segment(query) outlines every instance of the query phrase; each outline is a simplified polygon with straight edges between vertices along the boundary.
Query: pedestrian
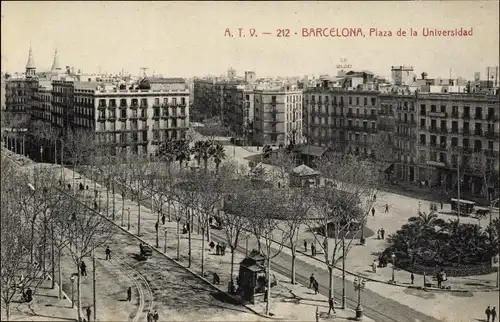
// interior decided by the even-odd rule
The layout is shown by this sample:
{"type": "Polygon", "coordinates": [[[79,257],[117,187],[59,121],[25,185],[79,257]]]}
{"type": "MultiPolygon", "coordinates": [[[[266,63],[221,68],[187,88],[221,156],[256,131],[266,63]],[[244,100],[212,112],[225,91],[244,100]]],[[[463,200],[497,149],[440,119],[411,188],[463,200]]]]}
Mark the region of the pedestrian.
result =
{"type": "Polygon", "coordinates": [[[487,318],[487,322],[490,322],[491,311],[490,306],[488,306],[485,311],[486,316],[487,318]]]}
{"type": "Polygon", "coordinates": [[[128,287],[127,292],[127,301],[131,301],[132,289],[131,287],[128,287]]]}
{"type": "Polygon", "coordinates": [[[376,273],[377,269],[377,262],[375,259],[372,263],[372,272],[375,273],[376,273]]]}
{"type": "Polygon", "coordinates": [[[373,206],[372,211],[372,216],[376,215],[375,214],[375,209],[373,206]]]}
{"type": "Polygon", "coordinates": [[[378,239],[382,238],[380,236],[380,230],[381,229],[377,230],[377,239],[378,239]]]}
{"type": "Polygon", "coordinates": [[[220,253],[220,246],[218,242],[216,245],[216,255],[219,255],[220,253]]]}
{"type": "Polygon", "coordinates": [[[62,182],[60,178],[58,181],[60,187],[61,185],[62,187],[62,182]]]}
{"type": "Polygon", "coordinates": [[[166,217],[165,214],[162,214],[161,221],[162,219],[162,225],[166,225],[165,224],[166,217]]]}
{"type": "Polygon", "coordinates": [[[444,207],[442,200],[440,203],[441,211],[443,209],[443,205],[444,207]]]}
{"type": "Polygon", "coordinates": [[[311,244],[311,253],[313,257],[316,256],[316,248],[314,244],[311,244]]]}
{"type": "Polygon", "coordinates": [[[147,314],[147,322],[153,322],[153,314],[150,309],[147,314]]]}
{"type": "Polygon", "coordinates": [[[159,226],[159,222],[158,220],[155,224],[155,230],[158,231],[159,226]]]}
{"type": "Polygon", "coordinates": [[[376,193],[375,193],[373,197],[373,201],[376,201],[377,196],[376,193]]]}
{"type": "Polygon", "coordinates": [[[307,242],[308,241],[304,240],[304,251],[307,252],[307,242]]]}
{"type": "Polygon", "coordinates": [[[89,190],[89,186],[87,184],[86,186],[86,190],[88,191],[89,190]]]}
{"type": "Polygon", "coordinates": [[[69,191],[70,189],[71,191],[71,184],[69,184],[67,186],[69,191]]]}
{"type": "Polygon", "coordinates": [[[333,311],[334,315],[336,313],[335,311],[333,298],[330,298],[329,301],[329,309],[328,314],[333,311]]]}
{"type": "Polygon", "coordinates": [[[388,213],[389,211],[389,206],[387,203],[385,206],[385,213],[388,213]]]}
{"type": "Polygon", "coordinates": [[[212,240],[209,244],[210,250],[211,248],[212,252],[215,246],[215,244],[212,240]]]}
{"type": "Polygon", "coordinates": [[[442,287],[442,276],[440,272],[437,274],[438,288],[441,289],[442,287]]]}
{"type": "Polygon", "coordinates": [[[153,314],[153,318],[154,322],[157,322],[159,318],[159,315],[156,309],[155,309],[153,314]]]}
{"type": "Polygon", "coordinates": [[[384,240],[385,236],[385,232],[384,228],[380,228],[382,229],[380,231],[382,240],[384,240]]]}
{"type": "Polygon", "coordinates": [[[112,259],[111,258],[111,251],[109,247],[110,246],[107,246],[105,252],[106,256],[106,260],[112,259]]]}
{"type": "Polygon", "coordinates": [[[313,285],[315,280],[314,273],[312,274],[311,275],[309,279],[310,283],[308,288],[311,289],[313,285]]]}
{"type": "Polygon", "coordinates": [[[94,210],[97,210],[98,206],[96,201],[94,199],[94,210]]]}
{"type": "Polygon", "coordinates": [[[220,284],[220,278],[217,273],[214,272],[213,275],[213,284],[217,284],[216,285],[220,284]]]}
{"type": "Polygon", "coordinates": [[[414,275],[412,271],[411,273],[411,277],[410,275],[411,281],[412,286],[414,283],[414,275]]]}
{"type": "Polygon", "coordinates": [[[91,317],[91,307],[89,306],[87,306],[85,312],[86,310],[87,321],[90,321],[91,317]]]}
{"type": "Polygon", "coordinates": [[[496,314],[496,309],[494,306],[493,309],[491,311],[491,321],[494,322],[495,322],[497,313],[496,314]]]}
{"type": "Polygon", "coordinates": [[[84,190],[84,186],[83,183],[80,183],[79,186],[79,190],[82,191],[84,190]]]}
{"type": "Polygon", "coordinates": [[[313,285],[315,293],[316,294],[318,294],[319,290],[319,282],[318,284],[317,280],[315,280],[313,285]]]}
{"type": "Polygon", "coordinates": [[[86,265],[84,261],[82,259],[81,265],[80,263],[81,276],[87,276],[86,269],[86,265]]]}

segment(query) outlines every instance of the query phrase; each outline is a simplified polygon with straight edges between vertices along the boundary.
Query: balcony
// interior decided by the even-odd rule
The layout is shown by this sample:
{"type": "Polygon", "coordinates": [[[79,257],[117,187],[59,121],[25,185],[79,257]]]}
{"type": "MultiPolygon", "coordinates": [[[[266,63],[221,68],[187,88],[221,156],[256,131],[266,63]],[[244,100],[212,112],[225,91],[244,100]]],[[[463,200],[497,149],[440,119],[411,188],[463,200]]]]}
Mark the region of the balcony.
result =
{"type": "Polygon", "coordinates": [[[147,120],[148,118],[148,116],[145,112],[143,115],[142,113],[139,117],[139,119],[143,120],[147,120]]]}
{"type": "Polygon", "coordinates": [[[449,115],[445,112],[429,112],[428,115],[429,117],[440,118],[445,118],[449,115]]]}
{"type": "Polygon", "coordinates": [[[132,109],[136,109],[140,106],[136,103],[134,104],[133,102],[130,107],[132,109]]]}
{"type": "Polygon", "coordinates": [[[426,111],[420,111],[419,115],[422,116],[426,116],[426,111]]]}
{"type": "Polygon", "coordinates": [[[446,163],[445,162],[431,161],[427,161],[426,164],[432,166],[441,167],[445,167],[446,165],[446,163]]]}
{"type": "Polygon", "coordinates": [[[106,119],[105,115],[99,115],[98,117],[98,121],[105,121],[106,119]]]}
{"type": "Polygon", "coordinates": [[[459,113],[457,112],[452,112],[451,115],[452,118],[459,118],[459,113]]]}
{"type": "Polygon", "coordinates": [[[475,114],[475,117],[473,117],[477,120],[482,120],[482,114],[475,114]]]}
{"type": "Polygon", "coordinates": [[[106,105],[102,105],[102,104],[98,106],[98,109],[101,110],[106,109],[106,105]]]}
{"type": "Polygon", "coordinates": [[[452,134],[459,134],[458,128],[452,128],[449,133],[452,134]]]}
{"type": "Polygon", "coordinates": [[[432,133],[438,133],[436,134],[440,133],[440,129],[436,128],[438,127],[434,127],[430,126],[432,127],[428,127],[428,131],[432,133]]]}
{"type": "Polygon", "coordinates": [[[483,131],[481,130],[475,130],[474,133],[475,136],[482,136],[483,135],[483,131]]]}
{"type": "Polygon", "coordinates": [[[160,115],[158,114],[154,114],[152,117],[153,120],[159,120],[160,119],[160,115]]]}
{"type": "Polygon", "coordinates": [[[138,115],[137,114],[133,114],[128,117],[130,120],[137,120],[138,119],[138,115]]]}
{"type": "Polygon", "coordinates": [[[470,135],[470,130],[465,128],[462,130],[462,135],[470,135]]]}
{"type": "Polygon", "coordinates": [[[488,114],[487,116],[487,120],[491,122],[493,122],[498,121],[498,117],[493,114],[488,114]]]}
{"type": "Polygon", "coordinates": [[[268,121],[271,123],[279,123],[279,120],[275,118],[273,118],[268,121]]]}
{"type": "Polygon", "coordinates": [[[486,131],[485,133],[484,131],[484,136],[489,139],[496,139],[500,138],[500,134],[498,133],[496,133],[492,131],[486,131]]]}
{"type": "Polygon", "coordinates": [[[166,120],[169,118],[169,114],[167,113],[163,113],[161,117],[161,119],[166,120]]]}
{"type": "Polygon", "coordinates": [[[419,142],[419,146],[422,147],[426,147],[426,142],[419,142]]]}
{"type": "Polygon", "coordinates": [[[470,114],[468,113],[463,113],[462,116],[463,119],[470,119],[470,114]]]}
{"type": "Polygon", "coordinates": [[[148,107],[148,105],[146,104],[141,104],[140,107],[142,109],[147,109],[148,107]]]}
{"type": "Polygon", "coordinates": [[[440,128],[439,131],[439,133],[444,134],[448,134],[449,132],[447,128],[440,128]]]}
{"type": "Polygon", "coordinates": [[[113,122],[116,121],[116,115],[111,115],[109,116],[108,117],[108,121],[109,121],[113,122]]]}
{"type": "Polygon", "coordinates": [[[107,107],[110,109],[115,109],[117,106],[114,104],[110,105],[107,107]]]}
{"type": "Polygon", "coordinates": [[[126,105],[120,105],[119,108],[122,109],[126,109],[129,107],[126,105]]]}

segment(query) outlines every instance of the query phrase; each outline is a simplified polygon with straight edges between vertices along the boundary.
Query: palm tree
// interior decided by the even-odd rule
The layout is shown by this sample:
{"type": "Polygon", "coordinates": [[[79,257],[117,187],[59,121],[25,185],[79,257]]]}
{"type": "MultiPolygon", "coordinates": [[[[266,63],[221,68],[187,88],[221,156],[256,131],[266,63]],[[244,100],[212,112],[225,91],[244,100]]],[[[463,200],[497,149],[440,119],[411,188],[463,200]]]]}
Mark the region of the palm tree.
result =
{"type": "Polygon", "coordinates": [[[182,170],[182,163],[190,160],[190,150],[188,142],[184,139],[177,139],[174,144],[175,158],[176,161],[179,161],[179,165],[182,170]]]}
{"type": "Polygon", "coordinates": [[[434,212],[427,213],[423,212],[419,212],[419,213],[418,217],[412,217],[408,219],[409,222],[414,224],[422,228],[423,229],[433,229],[437,226],[441,226],[445,223],[444,222],[443,220],[438,218],[438,215],[434,212]]]}
{"type": "Polygon", "coordinates": [[[216,174],[218,174],[219,168],[220,165],[223,160],[226,159],[225,149],[224,148],[220,143],[216,143],[214,146],[213,144],[210,150],[210,154],[212,157],[214,161],[216,168],[216,174]]]}
{"type": "Polygon", "coordinates": [[[210,152],[212,147],[212,143],[210,141],[207,140],[203,141],[196,141],[192,150],[193,154],[194,154],[197,161],[199,167],[201,159],[203,159],[204,163],[204,171],[206,174],[208,167],[208,160],[210,157],[210,152]]]}
{"type": "Polygon", "coordinates": [[[159,156],[160,160],[165,161],[168,169],[170,172],[170,164],[174,161],[176,160],[176,158],[175,141],[171,139],[167,139],[166,141],[161,144],[157,152],[157,156],[159,156]]]}

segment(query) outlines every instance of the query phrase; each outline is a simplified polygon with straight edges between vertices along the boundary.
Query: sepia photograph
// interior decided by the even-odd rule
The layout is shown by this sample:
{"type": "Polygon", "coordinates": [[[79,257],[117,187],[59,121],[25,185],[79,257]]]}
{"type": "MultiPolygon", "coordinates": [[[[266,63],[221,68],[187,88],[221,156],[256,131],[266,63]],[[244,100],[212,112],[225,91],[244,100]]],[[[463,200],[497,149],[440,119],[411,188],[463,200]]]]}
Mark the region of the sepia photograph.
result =
{"type": "Polygon", "coordinates": [[[1,1],[1,14],[0,321],[246,321],[497,322],[500,305],[500,182],[499,1],[441,1],[1,1]]]}

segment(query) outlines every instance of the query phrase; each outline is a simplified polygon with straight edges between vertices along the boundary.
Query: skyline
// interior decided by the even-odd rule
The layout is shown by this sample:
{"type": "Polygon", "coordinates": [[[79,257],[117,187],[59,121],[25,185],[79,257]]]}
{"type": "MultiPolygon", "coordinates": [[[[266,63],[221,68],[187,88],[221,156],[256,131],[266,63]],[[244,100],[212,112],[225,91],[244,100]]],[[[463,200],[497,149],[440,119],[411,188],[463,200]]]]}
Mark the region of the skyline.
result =
{"type": "Polygon", "coordinates": [[[413,65],[418,76],[425,71],[432,78],[449,76],[451,68],[453,77],[472,78],[476,71],[485,79],[486,66],[498,66],[499,48],[499,3],[492,1],[464,2],[276,2],[151,2],[147,3],[123,2],[2,2],[2,47],[1,54],[2,72],[23,72],[26,64],[30,42],[37,71],[49,70],[57,47],[62,68],[68,65],[87,73],[107,72],[118,73],[123,69],[133,75],[138,75],[140,67],[149,67],[148,76],[154,73],[169,77],[186,77],[224,74],[230,66],[241,76],[245,70],[254,70],[258,76],[296,76],[308,74],[335,74],[337,65],[342,57],[346,57],[354,70],[368,70],[385,77],[389,76],[391,65],[413,65]],[[301,28],[334,28],[361,28],[366,34],[370,28],[393,32],[393,37],[301,38],[301,28]],[[399,37],[395,35],[399,27],[405,30],[473,28],[473,35],[469,37],[399,37]],[[238,28],[255,28],[259,37],[237,38],[238,28]],[[263,31],[276,33],[276,29],[291,29],[291,38],[279,38],[274,35],[260,35],[263,31]],[[235,36],[227,37],[226,28],[235,36]]]}

